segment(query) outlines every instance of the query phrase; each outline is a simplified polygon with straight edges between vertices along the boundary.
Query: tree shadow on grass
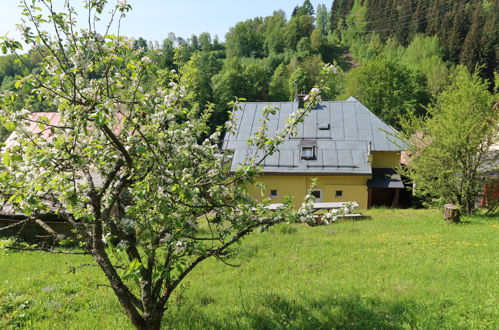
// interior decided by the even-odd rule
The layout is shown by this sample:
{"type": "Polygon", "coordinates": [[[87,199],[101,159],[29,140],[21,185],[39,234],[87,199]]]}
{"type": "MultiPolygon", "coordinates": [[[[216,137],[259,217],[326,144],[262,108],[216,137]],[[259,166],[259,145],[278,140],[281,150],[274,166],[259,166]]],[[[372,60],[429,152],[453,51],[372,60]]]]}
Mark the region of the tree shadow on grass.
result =
{"type": "Polygon", "coordinates": [[[484,214],[462,215],[462,219],[469,222],[475,220],[482,221],[486,221],[499,220],[499,212],[496,213],[484,214]]]}
{"type": "Polygon", "coordinates": [[[277,295],[267,295],[264,305],[271,312],[263,315],[258,313],[250,316],[253,328],[264,329],[292,328],[297,329],[330,329],[334,328],[347,329],[402,329],[410,326],[412,319],[414,304],[406,302],[388,304],[378,299],[368,299],[357,296],[343,297],[328,297],[310,301],[306,304],[298,304],[292,300],[288,300],[277,295]]]}
{"type": "Polygon", "coordinates": [[[261,296],[246,303],[242,302],[236,313],[231,314],[227,310],[226,315],[222,314],[215,315],[204,310],[203,305],[191,306],[178,311],[179,315],[171,326],[175,328],[236,329],[364,329],[401,329],[414,328],[420,325],[419,316],[428,315],[424,308],[410,300],[392,301],[384,301],[378,298],[366,298],[355,295],[342,297],[326,297],[298,302],[293,299],[286,298],[280,295],[270,293],[261,296]]]}

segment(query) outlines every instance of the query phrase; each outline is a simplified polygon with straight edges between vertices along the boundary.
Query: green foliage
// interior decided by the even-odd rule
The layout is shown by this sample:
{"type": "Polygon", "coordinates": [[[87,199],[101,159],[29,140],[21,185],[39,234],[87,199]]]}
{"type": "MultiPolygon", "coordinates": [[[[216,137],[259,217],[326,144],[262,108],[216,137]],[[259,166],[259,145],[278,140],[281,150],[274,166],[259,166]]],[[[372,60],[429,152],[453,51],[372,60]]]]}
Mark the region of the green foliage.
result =
{"type": "Polygon", "coordinates": [[[329,31],[329,12],[324,4],[320,4],[317,6],[316,17],[316,27],[319,32],[323,35],[327,35],[329,31]]]}
{"type": "Polygon", "coordinates": [[[426,77],[429,89],[433,94],[437,94],[448,84],[449,70],[443,60],[444,52],[437,37],[425,37],[421,35],[416,35],[415,37],[406,49],[400,59],[402,63],[414,71],[419,71],[426,77]]]}
{"type": "Polygon", "coordinates": [[[270,100],[277,102],[282,101],[289,100],[290,97],[288,85],[288,73],[286,67],[281,63],[274,72],[269,85],[269,92],[270,100]]]}
{"type": "Polygon", "coordinates": [[[226,42],[225,44],[228,56],[243,57],[262,57],[264,52],[263,41],[257,31],[262,22],[260,18],[257,18],[237,23],[233,28],[232,26],[226,36],[226,42]]]}
{"type": "Polygon", "coordinates": [[[174,45],[173,40],[169,39],[164,39],[161,46],[161,51],[160,57],[158,63],[162,68],[170,68],[173,66],[174,58],[174,45]]]}
{"type": "Polygon", "coordinates": [[[408,143],[408,150],[413,154],[404,173],[412,179],[419,194],[426,194],[461,206],[463,211],[469,213],[474,211],[477,198],[480,194],[484,179],[478,174],[484,163],[490,146],[496,142],[499,131],[498,120],[499,116],[498,109],[493,106],[494,98],[488,90],[488,84],[478,77],[477,73],[472,75],[463,67],[458,67],[451,77],[452,83],[442,92],[428,109],[428,117],[412,117],[403,123],[405,138],[408,143]]]}
{"type": "MultiPolygon", "coordinates": [[[[266,205],[251,198],[246,187],[254,183],[261,170],[260,164],[285,140],[296,133],[296,127],[319,101],[320,89],[334,67],[326,66],[315,78],[317,84],[310,92],[305,107],[296,110],[285,123],[285,128],[271,136],[266,135],[270,118],[278,109],[266,106],[260,122],[262,126],[249,141],[259,156],[247,160],[244,166],[231,171],[226,153],[221,150],[222,132],[232,132],[236,124],[233,113],[214,112],[214,107],[210,102],[211,94],[218,98],[219,104],[243,96],[253,99],[266,99],[275,57],[265,60],[243,60],[231,55],[222,69],[215,43],[211,46],[207,34],[203,38],[203,46],[195,35],[186,41],[173,35],[168,39],[180,45],[174,51],[174,64],[179,70],[171,70],[161,50],[153,44],[120,36],[120,22],[130,8],[126,0],[112,4],[108,31],[104,35],[95,29],[108,1],[103,0],[87,2],[84,21],[90,21],[89,30],[78,30],[76,20],[63,18],[79,16],[68,2],[58,11],[48,4],[45,11],[36,5],[46,1],[35,1],[20,5],[24,14],[35,30],[25,25],[21,29],[24,40],[41,55],[42,60],[37,69],[15,82],[15,87],[28,86],[35,95],[57,111],[55,123],[46,116],[33,117],[28,109],[19,109],[17,101],[24,101],[19,93],[9,90],[0,95],[0,124],[15,133],[12,144],[2,150],[0,202],[32,220],[53,212],[73,226],[85,251],[93,256],[133,325],[138,328],[159,328],[172,295],[187,275],[203,261],[211,257],[224,261],[230,254],[230,248],[255,229],[265,230],[280,222],[299,219],[307,214],[309,207],[298,216],[289,202],[270,213],[266,205]],[[48,27],[55,29],[53,36],[38,32],[48,27]],[[200,54],[200,47],[209,49],[200,54]]],[[[256,19],[237,26],[233,39],[236,43],[251,40],[238,36],[238,32],[255,32],[247,24],[260,24],[262,20],[256,19]]],[[[18,42],[6,39],[0,44],[21,59],[18,42]]],[[[232,110],[238,110],[238,103],[231,103],[232,110]]],[[[167,41],[162,48],[170,47],[172,43],[167,41]]],[[[247,52],[255,45],[246,45],[247,52]]]]}
{"type": "Polygon", "coordinates": [[[446,85],[449,81],[449,65],[443,61],[444,55],[443,49],[437,37],[436,36],[430,37],[419,34],[415,36],[411,43],[406,48],[398,44],[393,38],[388,40],[386,44],[381,46],[381,50],[376,53],[380,58],[387,58],[397,62],[401,63],[414,72],[418,72],[424,75],[426,78],[429,91],[434,95],[438,94],[446,85]]]}
{"type": "Polygon", "coordinates": [[[301,68],[299,68],[291,74],[288,84],[288,88],[289,92],[290,95],[294,95],[297,93],[302,93],[309,88],[312,83],[312,81],[311,77],[306,71],[301,68]]]}
{"type": "Polygon", "coordinates": [[[314,21],[313,17],[306,14],[298,16],[293,16],[286,26],[283,35],[283,37],[286,43],[286,47],[292,50],[296,50],[297,45],[300,40],[304,37],[309,37],[314,29],[314,21]]]}
{"type": "Polygon", "coordinates": [[[272,16],[265,17],[263,23],[260,28],[262,32],[264,40],[264,45],[266,54],[282,53],[285,48],[285,41],[283,38],[283,32],[287,23],[286,19],[285,14],[282,10],[274,11],[272,16]]]}
{"type": "Polygon", "coordinates": [[[450,61],[454,64],[464,64],[471,70],[483,66],[482,76],[492,80],[493,72],[498,70],[496,49],[499,39],[497,31],[499,12],[499,3],[495,1],[460,1],[452,4],[448,1],[438,0],[397,1],[372,0],[368,1],[348,0],[334,0],[330,15],[331,29],[334,33],[342,36],[342,41],[346,44],[358,59],[364,55],[365,48],[361,45],[368,43],[364,36],[376,32],[384,42],[392,38],[398,43],[405,46],[412,42],[419,33],[429,37],[437,36],[442,45],[446,61],[450,61]]]}
{"type": "Polygon", "coordinates": [[[385,59],[375,59],[360,67],[355,68],[348,73],[346,90],[347,94],[355,97],[377,115],[382,120],[396,128],[400,128],[400,118],[413,111],[419,113],[423,112],[422,104],[427,104],[429,96],[426,91],[426,83],[424,77],[416,73],[412,72],[404,66],[393,61],[385,59]]]}
{"type": "Polygon", "coordinates": [[[292,17],[301,16],[305,15],[314,16],[315,12],[314,11],[313,5],[311,4],[310,0],[304,0],[303,4],[300,6],[296,6],[293,11],[292,13],[292,17]]]}
{"type": "Polygon", "coordinates": [[[362,58],[361,52],[363,51],[364,47],[366,35],[363,33],[367,26],[365,17],[366,15],[366,6],[362,4],[362,0],[355,0],[353,6],[349,15],[344,18],[346,25],[346,29],[342,31],[341,35],[342,45],[350,45],[350,51],[358,58],[362,58]]]}
{"type": "Polygon", "coordinates": [[[300,58],[304,58],[310,55],[311,55],[312,49],[310,38],[306,37],[302,37],[299,41],[296,47],[297,52],[297,56],[300,58]]]}
{"type": "Polygon", "coordinates": [[[199,52],[194,54],[186,65],[181,67],[181,84],[184,85],[189,92],[189,99],[192,104],[196,104],[202,108],[206,106],[209,102],[214,102],[213,96],[212,77],[220,71],[222,67],[222,61],[214,54],[210,52],[199,52]]]}

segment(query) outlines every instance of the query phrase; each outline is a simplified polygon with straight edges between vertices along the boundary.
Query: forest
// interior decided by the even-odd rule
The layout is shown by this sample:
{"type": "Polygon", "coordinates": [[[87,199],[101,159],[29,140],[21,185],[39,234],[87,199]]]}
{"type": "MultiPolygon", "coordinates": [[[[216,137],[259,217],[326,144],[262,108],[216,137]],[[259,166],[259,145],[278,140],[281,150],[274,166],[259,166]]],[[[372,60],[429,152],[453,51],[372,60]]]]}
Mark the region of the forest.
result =
{"type": "MultiPolygon", "coordinates": [[[[170,32],[162,42],[139,38],[135,40],[135,49],[140,49],[162,67],[179,71],[181,82],[187,89],[189,106],[203,108],[209,104],[213,105],[212,128],[221,124],[227,119],[228,103],[238,97],[250,101],[264,101],[275,102],[293,100],[296,93],[307,92],[316,82],[324,63],[335,63],[342,71],[329,79],[322,94],[323,99],[342,100],[352,95],[361,101],[377,115],[396,128],[400,128],[400,118],[409,112],[423,114],[427,105],[449,82],[449,77],[457,65],[464,65],[472,72],[478,71],[482,77],[488,80],[493,91],[497,69],[499,0],[336,0],[330,5],[321,4],[314,8],[309,0],[305,0],[301,6],[295,7],[289,19],[283,10],[275,10],[271,16],[252,18],[238,23],[229,29],[223,41],[207,32],[184,39],[170,32]]],[[[37,95],[35,86],[15,84],[17,80],[36,68],[41,59],[36,50],[30,50],[20,58],[10,55],[0,57],[0,91],[13,90],[22,97],[17,101],[20,109],[25,108],[41,111],[51,110],[37,95]]]]}

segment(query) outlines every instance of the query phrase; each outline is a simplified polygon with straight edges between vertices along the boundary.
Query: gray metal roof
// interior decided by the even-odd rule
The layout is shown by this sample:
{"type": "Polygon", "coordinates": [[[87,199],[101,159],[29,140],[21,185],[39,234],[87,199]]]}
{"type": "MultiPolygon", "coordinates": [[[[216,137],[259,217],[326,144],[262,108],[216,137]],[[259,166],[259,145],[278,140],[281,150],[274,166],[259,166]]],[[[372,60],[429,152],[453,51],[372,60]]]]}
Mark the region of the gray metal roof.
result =
{"type": "MultiPolygon", "coordinates": [[[[371,167],[367,160],[367,156],[370,142],[372,151],[397,151],[401,150],[397,144],[403,145],[398,141],[394,143],[395,138],[391,135],[396,132],[392,127],[384,123],[356,99],[352,97],[345,101],[330,101],[322,102],[314,109],[308,115],[298,128],[298,135],[287,140],[279,147],[279,151],[265,160],[264,165],[264,173],[327,174],[371,174],[371,167]],[[309,160],[301,159],[301,145],[304,141],[311,141],[316,147],[317,160],[309,160]],[[325,129],[328,123],[330,129],[325,129]]],[[[276,114],[270,117],[268,135],[272,136],[279,129],[283,128],[286,120],[292,112],[296,111],[298,106],[297,102],[268,103],[264,102],[250,102],[241,104],[241,109],[235,113],[237,125],[234,133],[225,135],[223,150],[234,150],[232,165],[232,171],[244,164],[247,155],[252,153],[253,149],[248,146],[247,140],[256,133],[259,129],[264,107],[270,104],[281,109],[276,114]]]]}

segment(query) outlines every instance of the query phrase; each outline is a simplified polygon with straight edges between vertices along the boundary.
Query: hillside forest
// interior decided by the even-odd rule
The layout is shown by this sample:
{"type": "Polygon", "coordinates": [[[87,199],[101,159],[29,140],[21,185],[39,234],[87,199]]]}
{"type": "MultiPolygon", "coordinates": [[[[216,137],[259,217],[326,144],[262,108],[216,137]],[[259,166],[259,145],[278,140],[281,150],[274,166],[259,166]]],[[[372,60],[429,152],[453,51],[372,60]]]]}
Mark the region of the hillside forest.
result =
{"type": "MultiPolygon", "coordinates": [[[[336,0],[331,4],[321,4],[314,8],[309,0],[305,0],[301,6],[296,7],[288,18],[283,10],[275,10],[271,16],[250,18],[230,28],[223,41],[207,32],[184,39],[170,32],[162,42],[137,38],[134,45],[162,67],[180,72],[181,82],[188,89],[187,106],[202,108],[213,104],[212,128],[226,121],[229,102],[238,97],[246,100],[275,102],[293,100],[297,94],[308,90],[315,84],[324,63],[335,63],[342,71],[330,78],[322,95],[323,99],[342,100],[350,96],[356,97],[381,118],[396,128],[400,128],[400,119],[408,113],[424,114],[427,106],[449,83],[449,77],[458,65],[463,65],[471,72],[479,72],[480,76],[488,80],[490,91],[495,90],[499,33],[498,28],[499,0],[336,0]]],[[[41,59],[36,50],[30,50],[20,58],[10,55],[0,57],[0,91],[11,90],[22,96],[17,100],[19,109],[26,108],[36,111],[52,111],[36,93],[36,86],[15,84],[19,78],[38,68],[41,59]]]]}

